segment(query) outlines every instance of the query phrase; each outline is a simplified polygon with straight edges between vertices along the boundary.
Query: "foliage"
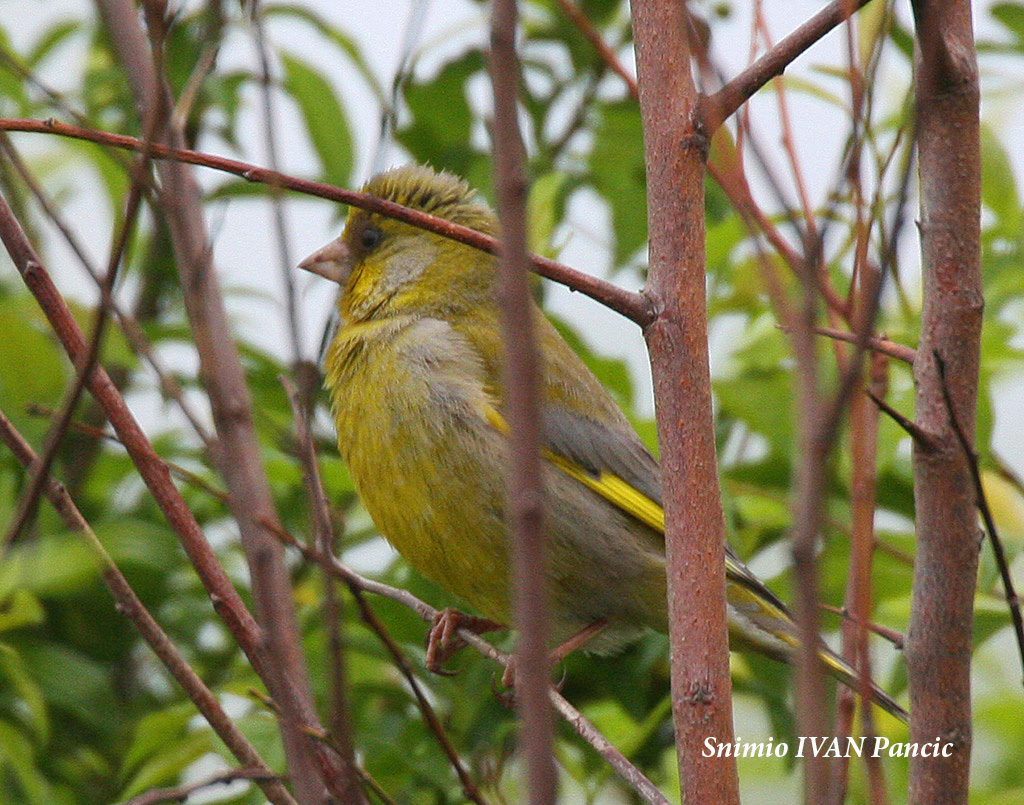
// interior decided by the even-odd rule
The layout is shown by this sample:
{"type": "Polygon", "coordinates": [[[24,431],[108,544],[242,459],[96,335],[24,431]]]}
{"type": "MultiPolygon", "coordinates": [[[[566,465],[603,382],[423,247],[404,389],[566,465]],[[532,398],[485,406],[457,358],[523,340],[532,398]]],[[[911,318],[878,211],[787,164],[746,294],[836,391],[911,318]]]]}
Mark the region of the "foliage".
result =
{"type": "MultiPolygon", "coordinates": [[[[116,610],[85,548],[45,503],[22,538],[0,560],[0,802],[104,804],[177,783],[228,753],[116,610]]],[[[644,273],[646,233],[643,151],[638,111],[622,84],[552,1],[535,0],[525,7],[523,109],[527,125],[535,252],[557,255],[577,223],[569,213],[580,200],[607,210],[609,275],[624,280],[644,273]]],[[[785,538],[792,463],[794,375],[786,334],[779,329],[749,230],[715,184],[707,187],[710,328],[731,334],[714,381],[722,475],[731,542],[787,601],[792,598],[785,538]]],[[[229,637],[162,516],[119,445],[76,430],[64,438],[54,469],[130,582],[200,675],[230,706],[244,732],[275,769],[284,765],[273,716],[246,692],[262,686],[229,637]]],[[[984,274],[987,302],[977,444],[988,479],[1003,478],[995,516],[1008,527],[1010,559],[1020,560],[1022,491],[994,444],[992,391],[996,381],[1020,380],[1024,312],[1024,204],[1009,154],[994,123],[984,136],[984,274]]],[[[345,594],[343,622],[353,735],[366,770],[396,802],[462,802],[460,785],[392,661],[345,594]]],[[[25,45],[0,28],[0,112],[4,117],[67,118],[74,109],[89,127],[138,134],[139,126],[129,90],[98,18],[58,19],[25,45]],[[56,64],[67,78],[58,98],[27,77],[56,64]]],[[[315,154],[314,179],[348,185],[359,162],[354,118],[379,111],[354,108],[350,92],[294,38],[297,25],[322,53],[348,64],[380,106],[389,102],[352,32],[298,4],[265,7],[280,95],[293,102],[301,137],[315,154]]],[[[486,54],[470,42],[460,50],[424,48],[400,90],[397,141],[412,159],[456,172],[491,197],[488,110],[472,89],[486,80],[486,54]]],[[[617,657],[570,656],[563,693],[666,792],[676,774],[668,709],[666,638],[653,634],[617,657]]],[[[468,651],[452,660],[453,678],[423,673],[423,623],[391,601],[370,599],[373,608],[416,668],[457,749],[488,796],[516,802],[513,715],[489,693],[496,667],[468,651]]],[[[996,576],[989,566],[979,583],[977,736],[983,750],[974,779],[978,802],[1008,801],[1024,787],[1018,755],[1021,704],[996,576]]],[[[73,371],[26,291],[6,263],[0,281],[0,407],[38,450],[50,423],[37,411],[57,408],[73,371]]],[[[153,434],[161,457],[196,476],[179,487],[240,590],[247,591],[245,564],[209,457],[123,337],[111,332],[100,359],[124,390],[168,421],[153,434]]],[[[893,422],[883,419],[878,438],[878,540],[873,583],[874,619],[897,631],[906,627],[914,541],[909,439],[893,422]]],[[[118,294],[160,356],[170,360],[192,403],[203,397],[190,352],[190,339],[164,225],[150,215],[132,246],[118,294]]],[[[265,352],[240,328],[265,464],[283,524],[298,537],[312,531],[286,401],[276,377],[290,370],[282,356],[265,352]]],[[[72,209],[83,183],[117,215],[128,188],[125,157],[91,145],[53,139],[32,141],[30,168],[60,208],[72,209]]],[[[337,546],[342,559],[382,564],[379,577],[439,606],[456,604],[386,551],[359,505],[350,479],[323,426],[317,432],[324,478],[337,522],[346,526],[337,546]]],[[[262,151],[241,123],[261,76],[248,68],[210,71],[189,110],[187,131],[200,148],[221,144],[256,162],[262,151]]],[[[740,730],[743,739],[792,739],[789,670],[760,658],[734,655],[740,730]]],[[[841,607],[849,568],[850,474],[848,434],[844,433],[829,472],[828,522],[821,557],[823,600],[841,607]]],[[[889,227],[909,108],[876,93],[864,169],[880,179],[875,219],[889,227]]],[[[292,571],[305,651],[322,711],[329,699],[329,659],[320,571],[296,559],[292,571]]],[[[220,20],[205,12],[176,17],[165,57],[173,88],[180,93],[209,44],[240,34],[242,17],[220,20]]],[[[558,324],[652,442],[654,429],[626,365],[589,348],[595,336],[584,314],[558,324]]],[[[900,249],[876,330],[913,347],[921,316],[912,256],[900,249]]],[[[593,752],[562,723],[557,752],[568,786],[583,802],[622,788],[593,752]]],[[[855,200],[845,184],[816,211],[829,222],[827,268],[844,289],[853,257],[855,200]]],[[[7,159],[0,160],[0,186],[47,258],[57,253],[57,239],[7,159]]],[[[983,48],[1020,81],[1024,3],[999,3],[990,12],[1007,36],[983,48]]],[[[626,3],[594,0],[580,5],[622,55],[631,44],[626,3]]],[[[789,783],[793,760],[740,762],[740,772],[752,800],[789,783]]],[[[9,521],[26,476],[8,452],[0,450],[0,523],[9,521]]],[[[789,92],[818,100],[818,114],[834,114],[835,80],[824,72],[787,84],[789,92]]],[[[889,368],[889,404],[911,416],[914,390],[909,369],[893,360],[889,368]]],[[[880,26],[868,46],[906,70],[905,30],[880,26]]],[[[904,684],[900,660],[880,642],[878,681],[898,694],[904,684]]],[[[259,790],[243,783],[224,790],[223,802],[261,802],[259,790]]],[[[905,764],[897,759],[885,764],[894,799],[904,790],[905,764]]],[[[85,396],[75,421],[102,428],[102,416],[85,396]]],[[[210,192],[211,209],[241,189],[226,182],[210,192]]],[[[793,243],[801,234],[778,208],[774,220],[793,243]]],[[[862,770],[854,763],[853,798],[866,797],[862,770]]],[[[885,720],[879,731],[905,741],[903,728],[885,720]]],[[[715,7],[706,21],[713,50],[719,11],[715,7]]],[[[90,232],[90,248],[101,254],[109,238],[90,232]]],[[[833,364],[831,344],[820,343],[822,366],[833,364]]],[[[258,255],[259,271],[273,272],[270,256],[258,255]]]]}

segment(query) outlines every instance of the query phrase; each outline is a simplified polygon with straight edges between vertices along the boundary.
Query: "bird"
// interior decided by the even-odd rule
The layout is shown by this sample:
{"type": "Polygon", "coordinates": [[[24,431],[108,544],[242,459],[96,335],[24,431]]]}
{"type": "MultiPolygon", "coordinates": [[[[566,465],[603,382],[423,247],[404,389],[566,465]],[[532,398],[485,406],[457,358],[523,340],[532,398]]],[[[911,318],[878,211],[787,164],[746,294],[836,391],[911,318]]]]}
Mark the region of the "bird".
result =
{"type": "MultiPolygon", "coordinates": [[[[508,433],[504,415],[502,366],[505,353],[497,289],[499,270],[497,257],[454,240],[357,207],[350,208],[342,234],[299,265],[338,284],[340,324],[323,360],[338,446],[364,506],[382,535],[416,570],[480,612],[482,629],[509,623],[511,611],[510,547],[504,504],[508,433]]],[[[542,486],[550,628],[555,646],[585,634],[587,652],[605,655],[619,650],[649,629],[668,633],[664,521],[659,464],[605,388],[534,303],[532,314],[539,361],[542,486]]],[[[460,177],[417,164],[394,167],[368,180],[361,192],[498,237],[497,216],[460,177]]],[[[782,661],[792,661],[801,643],[788,607],[726,545],[727,602],[731,646],[753,648],[782,661]]],[[[858,672],[822,643],[816,650],[825,670],[859,691],[858,672]]],[[[905,721],[908,714],[885,692],[871,682],[871,698],[885,710],[905,721]]]]}

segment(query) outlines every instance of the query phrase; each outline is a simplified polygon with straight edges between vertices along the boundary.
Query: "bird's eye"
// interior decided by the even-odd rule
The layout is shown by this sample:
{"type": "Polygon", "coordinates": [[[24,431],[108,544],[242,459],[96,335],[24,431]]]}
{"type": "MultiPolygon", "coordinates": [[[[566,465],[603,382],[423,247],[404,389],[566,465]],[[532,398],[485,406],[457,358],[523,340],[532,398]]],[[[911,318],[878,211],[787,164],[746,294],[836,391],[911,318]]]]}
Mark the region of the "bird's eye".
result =
{"type": "Polygon", "coordinates": [[[376,248],[383,241],[383,234],[381,230],[374,226],[367,226],[360,232],[359,239],[361,248],[365,251],[370,251],[376,248]]]}

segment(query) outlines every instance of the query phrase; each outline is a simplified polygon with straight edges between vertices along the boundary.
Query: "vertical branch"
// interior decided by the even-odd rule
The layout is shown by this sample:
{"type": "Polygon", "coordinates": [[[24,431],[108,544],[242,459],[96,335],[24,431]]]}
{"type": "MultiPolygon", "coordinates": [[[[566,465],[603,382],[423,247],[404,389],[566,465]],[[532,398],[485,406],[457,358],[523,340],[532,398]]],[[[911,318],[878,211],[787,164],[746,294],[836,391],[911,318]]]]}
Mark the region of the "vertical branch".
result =
{"type": "Polygon", "coordinates": [[[648,189],[650,272],[646,292],[658,315],[645,331],[653,373],[666,517],[666,546],[673,710],[683,802],[738,802],[738,781],[734,758],[703,757],[704,740],[710,737],[725,743],[733,742],[724,559],[724,526],[715,449],[707,333],[703,183],[708,140],[695,124],[696,91],[692,80],[685,5],[672,0],[635,0],[632,7],[648,189]]]}
{"type": "MultiPolygon", "coordinates": [[[[818,387],[818,365],[814,342],[818,295],[814,264],[806,264],[800,275],[804,300],[795,317],[791,339],[797,363],[796,384],[797,450],[793,472],[793,525],[791,533],[796,593],[795,614],[801,646],[795,657],[796,718],[798,735],[823,736],[827,734],[827,719],[823,703],[825,690],[822,668],[818,658],[819,628],[819,603],[816,543],[823,517],[826,491],[825,482],[830,445],[824,401],[818,387]]],[[[804,801],[815,802],[827,791],[827,765],[824,758],[813,754],[806,759],[804,777],[804,801]]]]}
{"type": "MultiPolygon", "coordinates": [[[[285,295],[285,306],[293,369],[297,369],[302,357],[301,342],[298,323],[298,315],[292,256],[289,244],[286,216],[281,189],[278,185],[270,184],[271,197],[270,201],[278,250],[278,266],[285,295]]],[[[281,169],[275,125],[275,108],[269,49],[266,40],[263,13],[259,0],[252,0],[250,12],[250,17],[260,68],[260,91],[263,120],[263,131],[269,166],[275,173],[281,169]]],[[[303,389],[304,394],[308,399],[308,389],[303,389]]]]}
{"type": "MultiPolygon", "coordinates": [[[[859,673],[858,693],[864,703],[871,700],[871,678],[868,627],[871,617],[871,573],[875,540],[874,517],[877,504],[877,472],[876,468],[879,410],[865,391],[880,399],[885,397],[888,380],[888,357],[875,352],[870,359],[870,388],[866,389],[859,379],[850,399],[850,442],[852,473],[850,488],[851,520],[850,569],[844,607],[849,616],[842,623],[842,655],[859,673]]],[[[842,686],[837,692],[838,709],[835,731],[841,742],[852,733],[856,704],[853,690],[842,686]]],[[[845,801],[850,758],[838,758],[833,763],[830,796],[830,802],[841,803],[845,801]]],[[[887,801],[880,760],[869,756],[865,760],[874,803],[881,805],[887,801]]],[[[866,706],[861,709],[862,733],[870,738],[874,735],[872,707],[866,706]]]]}
{"type": "Polygon", "coordinates": [[[966,433],[974,432],[983,303],[980,267],[980,187],[979,92],[970,3],[965,0],[918,0],[913,6],[919,44],[915,68],[916,106],[920,185],[920,233],[923,269],[922,333],[914,364],[917,426],[932,437],[927,446],[915,442],[913,456],[917,539],[911,616],[905,645],[912,718],[909,740],[953,742],[952,758],[910,758],[909,802],[967,801],[971,742],[970,667],[979,534],[968,467],[946,410],[935,354],[945,362],[952,406],[966,433]]]}
{"type": "MultiPolygon", "coordinates": [[[[360,784],[350,720],[351,713],[346,690],[346,665],[341,643],[340,603],[337,597],[333,578],[324,573],[325,614],[330,678],[331,717],[329,722],[333,743],[338,749],[340,760],[340,788],[345,797],[345,802],[354,805],[364,805],[368,802],[360,784]]],[[[293,383],[283,376],[281,381],[290,402],[296,435],[297,448],[310,509],[315,548],[327,557],[334,554],[334,537],[328,501],[323,486],[309,422],[303,408],[303,402],[293,383]]]]}
{"type": "Polygon", "coordinates": [[[517,9],[515,0],[495,0],[491,23],[491,71],[494,99],[494,145],[498,209],[502,227],[501,292],[504,338],[506,344],[504,373],[505,411],[511,430],[506,510],[512,536],[516,582],[516,622],[520,634],[516,684],[522,722],[521,736],[525,741],[530,804],[540,805],[556,801],[557,780],[552,751],[552,724],[548,699],[547,600],[542,514],[542,491],[539,452],[539,374],[528,275],[529,260],[526,243],[525,205],[528,187],[523,171],[524,150],[518,124],[519,65],[515,44],[517,9]]]}
{"type": "MultiPolygon", "coordinates": [[[[212,263],[212,246],[206,234],[201,191],[192,169],[183,163],[168,161],[157,165],[162,185],[161,206],[168,222],[184,294],[184,300],[200,360],[200,373],[208,394],[220,444],[213,457],[228,486],[230,508],[239,528],[249,568],[257,617],[263,624],[272,612],[284,616],[284,623],[277,623],[265,647],[272,658],[265,681],[283,714],[279,720],[291,775],[299,800],[312,801],[320,796],[320,777],[308,737],[302,734],[298,724],[318,724],[294,618],[290,580],[283,558],[283,549],[267,524],[277,524],[277,516],[261,461],[252,419],[251,400],[212,263]]],[[[143,5],[154,43],[148,48],[135,5],[127,0],[96,0],[138,106],[143,112],[160,107],[174,108],[162,71],[163,4],[150,1],[143,5]]],[[[184,146],[184,133],[173,120],[162,134],[165,143],[173,147],[184,146]]],[[[334,757],[328,775],[338,773],[334,757]]]]}

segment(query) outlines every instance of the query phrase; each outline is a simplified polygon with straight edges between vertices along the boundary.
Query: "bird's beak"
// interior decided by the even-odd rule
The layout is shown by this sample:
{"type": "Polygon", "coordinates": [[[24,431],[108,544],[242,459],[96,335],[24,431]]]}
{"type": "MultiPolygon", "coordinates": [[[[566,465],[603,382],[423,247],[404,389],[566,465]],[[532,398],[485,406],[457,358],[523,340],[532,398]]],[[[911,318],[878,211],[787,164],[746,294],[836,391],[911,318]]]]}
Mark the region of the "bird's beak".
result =
{"type": "Polygon", "coordinates": [[[299,263],[299,268],[312,272],[336,283],[341,286],[345,285],[352,269],[353,256],[349,245],[339,238],[332,241],[309,256],[299,263]]]}

